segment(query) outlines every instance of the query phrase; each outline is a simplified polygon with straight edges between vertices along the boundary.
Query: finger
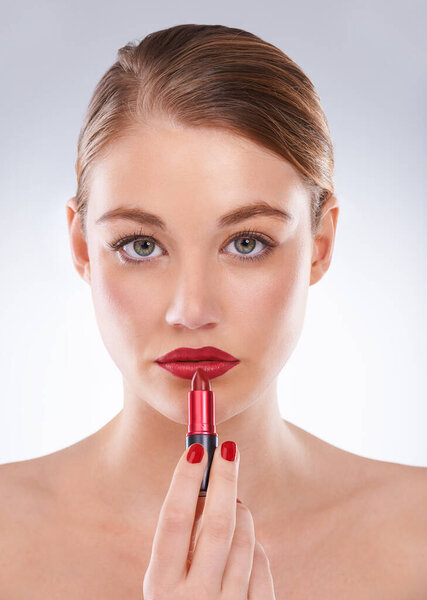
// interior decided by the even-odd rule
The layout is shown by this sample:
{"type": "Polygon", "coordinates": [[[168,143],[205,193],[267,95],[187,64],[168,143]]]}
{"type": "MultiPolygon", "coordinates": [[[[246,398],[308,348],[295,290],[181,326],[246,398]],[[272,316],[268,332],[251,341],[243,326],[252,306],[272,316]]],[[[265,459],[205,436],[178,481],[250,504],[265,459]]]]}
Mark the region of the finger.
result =
{"type": "Polygon", "coordinates": [[[236,600],[247,600],[249,583],[251,574],[255,544],[255,534],[253,517],[249,509],[244,504],[236,504],[236,524],[232,544],[222,582],[222,591],[225,598],[232,598],[236,600]]]}
{"type": "Polygon", "coordinates": [[[195,547],[197,542],[198,534],[200,530],[200,521],[202,517],[203,512],[205,503],[205,496],[199,496],[197,503],[195,517],[191,534],[190,539],[190,545],[187,557],[187,562],[186,566],[187,570],[187,574],[191,565],[193,557],[195,547]]]}
{"type": "Polygon", "coordinates": [[[200,488],[205,470],[207,466],[208,455],[205,449],[202,462],[193,464],[187,461],[187,455],[193,451],[196,444],[192,444],[181,456],[175,469],[170,486],[160,511],[157,527],[153,540],[151,557],[148,569],[151,581],[158,581],[165,585],[174,585],[185,577],[187,557],[198,498],[200,488]]]}
{"type": "Polygon", "coordinates": [[[251,575],[249,583],[248,600],[276,600],[273,578],[271,572],[269,560],[261,544],[256,539],[255,544],[253,563],[251,575]]]}
{"type": "Polygon", "coordinates": [[[235,461],[229,461],[221,456],[221,447],[214,451],[211,467],[210,476],[205,505],[199,535],[194,552],[192,563],[187,575],[196,581],[203,580],[208,588],[214,592],[220,593],[222,580],[234,533],[236,517],[237,478],[240,459],[240,453],[236,447],[236,457],[235,461]]]}

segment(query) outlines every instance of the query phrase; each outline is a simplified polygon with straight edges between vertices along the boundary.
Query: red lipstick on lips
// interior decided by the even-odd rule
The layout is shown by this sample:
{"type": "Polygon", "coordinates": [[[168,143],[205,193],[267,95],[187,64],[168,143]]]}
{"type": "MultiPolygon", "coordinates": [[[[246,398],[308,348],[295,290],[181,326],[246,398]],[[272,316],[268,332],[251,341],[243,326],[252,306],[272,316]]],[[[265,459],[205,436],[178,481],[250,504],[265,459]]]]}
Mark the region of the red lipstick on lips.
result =
{"type": "Polygon", "coordinates": [[[188,379],[192,379],[197,368],[202,368],[210,379],[217,377],[223,374],[239,363],[240,361],[230,354],[211,346],[206,346],[198,349],[188,348],[178,348],[156,359],[157,364],[166,370],[181,378],[188,379]]]}

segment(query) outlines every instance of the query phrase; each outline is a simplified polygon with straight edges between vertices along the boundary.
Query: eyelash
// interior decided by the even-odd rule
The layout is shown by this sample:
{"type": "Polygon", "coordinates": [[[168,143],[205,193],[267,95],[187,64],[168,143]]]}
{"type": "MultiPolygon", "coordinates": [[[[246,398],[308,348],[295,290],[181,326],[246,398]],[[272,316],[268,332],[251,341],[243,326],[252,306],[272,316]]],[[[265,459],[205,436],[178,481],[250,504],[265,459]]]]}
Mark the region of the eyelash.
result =
{"type": "MultiPolygon", "coordinates": [[[[139,240],[142,238],[146,241],[150,241],[160,247],[155,238],[149,235],[146,235],[141,229],[129,235],[121,235],[116,241],[106,244],[109,248],[116,252],[119,252],[124,262],[129,263],[137,263],[148,262],[160,257],[146,258],[142,258],[138,260],[130,258],[124,253],[121,251],[122,247],[133,241],[139,240]]],[[[245,262],[258,260],[262,260],[270,254],[277,245],[261,234],[253,230],[248,230],[246,231],[240,232],[225,244],[225,246],[237,239],[244,237],[249,237],[262,242],[266,247],[262,252],[254,256],[249,256],[245,259],[243,255],[235,257],[245,262]]]]}

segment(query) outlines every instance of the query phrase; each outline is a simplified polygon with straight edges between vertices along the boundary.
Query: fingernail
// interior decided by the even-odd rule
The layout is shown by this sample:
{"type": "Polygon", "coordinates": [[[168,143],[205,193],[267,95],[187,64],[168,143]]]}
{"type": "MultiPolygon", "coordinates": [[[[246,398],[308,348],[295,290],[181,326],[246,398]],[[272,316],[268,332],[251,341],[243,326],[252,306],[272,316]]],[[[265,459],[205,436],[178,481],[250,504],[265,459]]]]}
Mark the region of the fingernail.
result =
{"type": "Polygon", "coordinates": [[[237,450],[236,443],[233,441],[226,441],[222,443],[221,448],[221,455],[225,460],[230,461],[234,461],[236,457],[237,450]]]}
{"type": "Polygon", "coordinates": [[[187,461],[191,463],[200,463],[202,460],[204,453],[204,446],[198,443],[193,443],[188,450],[187,455],[187,461]]]}

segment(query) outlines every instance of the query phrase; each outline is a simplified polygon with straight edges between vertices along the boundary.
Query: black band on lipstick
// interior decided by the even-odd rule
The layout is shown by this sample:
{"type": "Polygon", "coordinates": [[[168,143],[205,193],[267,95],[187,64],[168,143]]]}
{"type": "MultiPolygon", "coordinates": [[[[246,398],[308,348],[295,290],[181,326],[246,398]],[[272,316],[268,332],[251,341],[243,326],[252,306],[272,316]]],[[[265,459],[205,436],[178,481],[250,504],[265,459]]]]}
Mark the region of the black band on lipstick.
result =
{"type": "Polygon", "coordinates": [[[209,479],[210,470],[213,457],[215,450],[218,445],[218,435],[200,434],[186,435],[186,449],[194,443],[198,443],[204,446],[205,450],[208,454],[208,461],[207,466],[205,471],[200,489],[199,496],[206,495],[209,479]]]}

